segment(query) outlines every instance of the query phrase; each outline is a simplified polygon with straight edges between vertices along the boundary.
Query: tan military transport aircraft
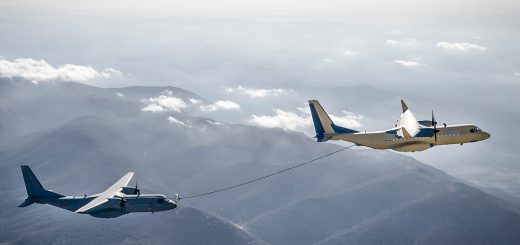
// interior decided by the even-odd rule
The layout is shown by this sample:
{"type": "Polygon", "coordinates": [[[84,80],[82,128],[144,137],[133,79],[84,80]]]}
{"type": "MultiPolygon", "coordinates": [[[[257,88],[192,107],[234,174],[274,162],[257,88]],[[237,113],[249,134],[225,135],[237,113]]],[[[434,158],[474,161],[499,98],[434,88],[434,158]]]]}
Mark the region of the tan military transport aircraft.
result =
{"type": "Polygon", "coordinates": [[[376,149],[390,149],[402,152],[412,152],[425,150],[437,145],[460,144],[481,141],[490,138],[490,134],[481,130],[480,128],[472,124],[445,125],[438,128],[432,110],[432,120],[428,120],[418,121],[403,100],[401,100],[402,112],[398,121],[394,128],[383,131],[361,132],[335,125],[317,100],[309,100],[309,104],[315,128],[317,141],[322,142],[330,140],[342,140],[376,149]]]}

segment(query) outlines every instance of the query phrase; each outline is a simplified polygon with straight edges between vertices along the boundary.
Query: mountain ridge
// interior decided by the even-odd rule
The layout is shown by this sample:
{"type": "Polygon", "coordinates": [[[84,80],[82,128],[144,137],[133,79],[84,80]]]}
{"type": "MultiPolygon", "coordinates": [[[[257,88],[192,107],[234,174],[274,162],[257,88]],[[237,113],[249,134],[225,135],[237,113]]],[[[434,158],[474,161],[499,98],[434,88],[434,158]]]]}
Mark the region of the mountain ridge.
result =
{"type": "MultiPolygon", "coordinates": [[[[405,244],[417,243],[426,244],[434,242],[436,237],[443,237],[445,243],[484,243],[505,244],[509,241],[520,241],[520,212],[516,205],[473,188],[437,169],[409,157],[385,151],[355,149],[346,151],[301,168],[246,186],[204,197],[180,200],[181,210],[201,210],[200,214],[194,214],[193,227],[204,224],[204,217],[225,219],[227,224],[219,223],[217,230],[230,234],[212,233],[210,228],[204,229],[201,234],[186,231],[186,237],[179,233],[179,243],[240,244],[246,242],[265,242],[275,244],[347,243],[372,244],[384,243],[405,244]],[[475,225],[484,221],[494,225],[475,225]],[[478,240],[468,235],[477,234],[478,240]]],[[[77,195],[100,192],[127,171],[134,171],[143,192],[158,192],[171,196],[175,193],[185,194],[200,193],[232,185],[259,177],[336,150],[341,146],[326,143],[320,144],[300,133],[237,124],[215,123],[210,119],[193,116],[185,111],[177,112],[120,114],[120,110],[112,111],[113,107],[104,107],[105,103],[113,105],[111,100],[92,104],[92,111],[99,107],[106,112],[95,115],[82,115],[53,121],[52,127],[39,130],[26,139],[0,147],[0,193],[5,197],[0,200],[0,226],[3,230],[0,241],[25,242],[17,239],[28,229],[41,229],[33,238],[52,243],[52,234],[65,229],[60,223],[74,227],[77,220],[88,226],[92,225],[83,237],[74,237],[78,243],[89,243],[90,233],[101,232],[95,229],[96,219],[86,216],[80,216],[46,205],[34,205],[22,209],[15,207],[26,196],[19,167],[22,163],[31,165],[44,186],[66,194],[77,195]],[[166,119],[172,115],[186,125],[172,124],[166,119]],[[54,215],[56,224],[47,225],[45,220],[54,215]]],[[[170,233],[164,229],[152,229],[155,224],[174,229],[179,223],[167,219],[180,213],[176,211],[166,213],[129,215],[114,223],[128,222],[128,228],[138,225],[151,233],[136,232],[136,236],[112,238],[102,235],[101,243],[150,243],[172,243],[170,233]]],[[[76,111],[83,106],[81,101],[89,101],[97,96],[88,94],[79,102],[67,95],[62,96],[69,107],[46,108],[52,114],[52,110],[76,111]]],[[[117,227],[105,226],[106,232],[123,232],[117,227]]],[[[71,237],[63,236],[60,241],[70,241],[71,237]]],[[[182,221],[191,222],[187,214],[182,221]]]]}

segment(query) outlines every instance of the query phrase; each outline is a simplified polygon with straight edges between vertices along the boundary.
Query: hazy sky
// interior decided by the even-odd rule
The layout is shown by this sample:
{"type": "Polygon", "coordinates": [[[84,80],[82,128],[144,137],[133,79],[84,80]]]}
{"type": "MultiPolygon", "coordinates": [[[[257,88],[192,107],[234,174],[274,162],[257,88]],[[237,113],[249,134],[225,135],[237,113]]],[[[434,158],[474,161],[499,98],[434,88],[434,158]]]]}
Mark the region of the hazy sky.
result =
{"type": "Polygon", "coordinates": [[[7,0],[0,3],[1,7],[26,8],[32,8],[37,9],[46,8],[50,9],[79,10],[133,11],[142,12],[151,11],[169,13],[175,12],[188,15],[195,13],[217,13],[242,12],[272,14],[315,13],[357,13],[362,12],[366,13],[375,12],[387,15],[400,14],[413,15],[439,13],[461,14],[465,13],[476,14],[498,14],[518,12],[519,2],[512,0],[489,1],[479,0],[461,0],[457,1],[441,0],[437,1],[411,0],[390,1],[392,0],[362,1],[358,0],[354,1],[326,0],[268,0],[258,1],[222,0],[218,1],[204,0],[186,0],[176,1],[160,0],[154,1],[130,0],[107,1],[97,0],[84,1],[50,0],[44,2],[32,0],[7,0]]]}
{"type": "Polygon", "coordinates": [[[0,2],[0,66],[3,76],[16,76],[22,73],[29,80],[71,80],[104,87],[116,87],[134,85],[169,85],[188,89],[222,107],[235,107],[222,113],[211,113],[212,107],[201,113],[223,121],[253,124],[260,122],[313,134],[305,107],[306,99],[317,98],[342,123],[359,129],[378,130],[391,127],[399,115],[399,98],[405,98],[419,119],[427,119],[434,108],[440,122],[457,123],[473,122],[493,134],[489,141],[461,147],[445,147],[410,155],[459,176],[477,179],[482,175],[491,180],[507,175],[508,184],[520,175],[518,147],[514,139],[520,136],[514,125],[520,118],[520,17],[520,1],[348,1],[243,1],[39,1],[18,0],[0,2]]]}

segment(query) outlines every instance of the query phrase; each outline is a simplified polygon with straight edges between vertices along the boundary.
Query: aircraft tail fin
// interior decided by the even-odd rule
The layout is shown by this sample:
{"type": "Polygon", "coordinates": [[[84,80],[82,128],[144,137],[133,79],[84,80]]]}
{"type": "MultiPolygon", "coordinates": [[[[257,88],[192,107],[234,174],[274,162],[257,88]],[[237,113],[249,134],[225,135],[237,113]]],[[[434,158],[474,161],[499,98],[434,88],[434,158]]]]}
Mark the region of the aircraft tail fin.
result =
{"type": "Polygon", "coordinates": [[[23,203],[18,206],[21,207],[25,207],[33,203],[38,201],[38,198],[47,197],[63,197],[59,194],[45,189],[44,188],[39,181],[32,171],[29,166],[23,165],[21,168],[25,184],[26,189],[28,196],[23,203]]]}
{"type": "Polygon", "coordinates": [[[324,142],[330,139],[334,134],[349,133],[354,133],[358,131],[342,127],[335,125],[329,116],[325,111],[317,100],[309,100],[309,105],[316,133],[316,137],[318,142],[324,142]]]}

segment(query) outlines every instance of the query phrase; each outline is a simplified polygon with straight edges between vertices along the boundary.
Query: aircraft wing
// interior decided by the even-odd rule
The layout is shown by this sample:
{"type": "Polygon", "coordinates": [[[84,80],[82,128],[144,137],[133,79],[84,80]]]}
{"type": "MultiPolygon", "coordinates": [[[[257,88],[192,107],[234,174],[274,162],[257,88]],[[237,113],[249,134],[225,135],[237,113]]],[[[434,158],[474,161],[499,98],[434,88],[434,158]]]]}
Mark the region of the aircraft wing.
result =
{"type": "Polygon", "coordinates": [[[98,197],[94,199],[90,202],[75,211],[75,213],[84,213],[91,209],[96,207],[109,201],[108,200],[106,197],[98,196],[98,197]]]}
{"type": "Polygon", "coordinates": [[[99,194],[99,196],[95,198],[91,201],[74,212],[77,213],[84,213],[91,209],[108,202],[108,198],[112,197],[120,193],[122,187],[126,186],[130,181],[134,174],[134,172],[129,172],[105,191],[99,194]]]}

